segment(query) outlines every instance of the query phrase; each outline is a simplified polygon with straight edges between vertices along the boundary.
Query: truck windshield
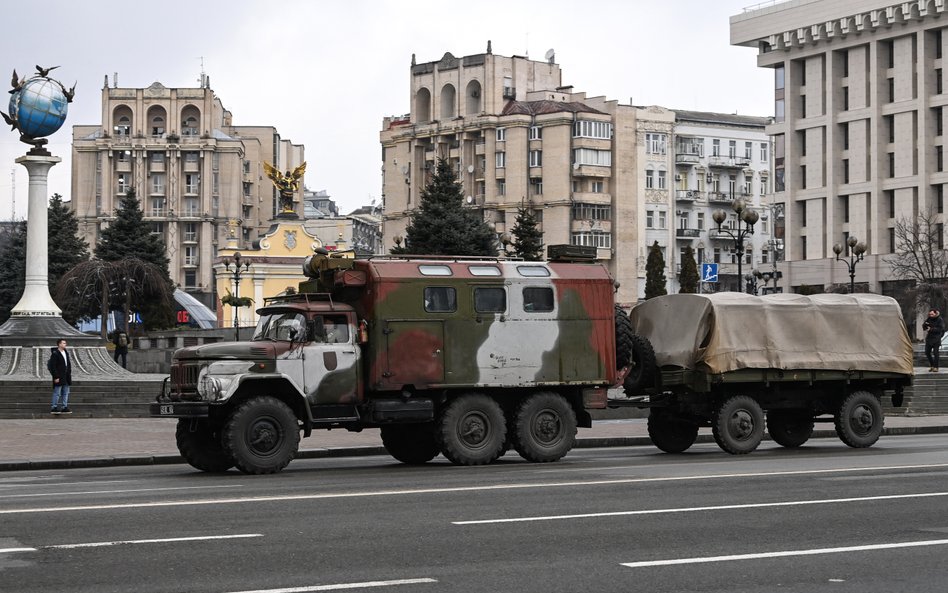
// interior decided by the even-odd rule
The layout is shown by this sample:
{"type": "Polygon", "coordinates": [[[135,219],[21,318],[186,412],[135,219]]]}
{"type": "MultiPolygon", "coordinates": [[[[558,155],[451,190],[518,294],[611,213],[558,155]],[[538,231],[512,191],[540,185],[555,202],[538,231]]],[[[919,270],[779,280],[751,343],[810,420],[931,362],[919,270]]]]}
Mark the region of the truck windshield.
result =
{"type": "Polygon", "coordinates": [[[273,313],[261,316],[259,320],[252,341],[298,341],[302,339],[306,328],[305,318],[302,314],[294,312],[286,312],[282,313],[273,313]]]}

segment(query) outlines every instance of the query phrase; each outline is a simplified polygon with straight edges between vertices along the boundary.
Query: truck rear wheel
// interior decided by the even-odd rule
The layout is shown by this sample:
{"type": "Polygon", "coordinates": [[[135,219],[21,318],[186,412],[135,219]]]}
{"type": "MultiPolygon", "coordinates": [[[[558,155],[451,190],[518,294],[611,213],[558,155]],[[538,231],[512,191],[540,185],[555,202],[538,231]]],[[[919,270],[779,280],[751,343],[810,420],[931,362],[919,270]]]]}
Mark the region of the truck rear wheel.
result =
{"type": "Polygon", "coordinates": [[[884,414],[878,398],[868,391],[855,391],[844,400],[835,416],[835,429],[841,441],[853,448],[864,448],[869,447],[875,443],[881,435],[884,427],[884,414]]]}
{"type": "Polygon", "coordinates": [[[715,409],[712,418],[712,430],[715,441],[723,451],[733,454],[748,454],[757,448],[762,440],[764,428],[764,414],[760,406],[753,398],[741,395],[728,398],[715,409]]]}
{"type": "Polygon", "coordinates": [[[196,420],[180,418],[176,428],[176,442],[178,449],[185,461],[193,467],[206,472],[217,473],[224,472],[233,467],[234,462],[224,449],[222,445],[220,433],[212,428],[209,422],[204,419],[196,420]]]}
{"type": "Polygon", "coordinates": [[[506,425],[503,411],[496,401],[482,394],[475,394],[460,395],[449,403],[442,413],[435,433],[440,450],[452,463],[459,465],[482,465],[491,463],[502,455],[506,434],[506,425]]]}
{"type": "Polygon", "coordinates": [[[245,474],[266,474],[279,472],[292,460],[298,449],[300,437],[299,423],[292,410],[283,402],[271,396],[261,396],[249,400],[239,405],[231,414],[224,428],[223,437],[224,448],[233,459],[237,468],[245,474]]]}
{"type": "Polygon", "coordinates": [[[433,423],[424,424],[405,424],[383,425],[380,430],[383,445],[390,455],[397,460],[410,465],[417,465],[426,463],[438,455],[439,448],[435,438],[433,423]]]}
{"type": "Polygon", "coordinates": [[[786,410],[779,409],[768,411],[766,415],[767,429],[772,439],[781,446],[789,448],[799,447],[806,443],[812,435],[814,427],[813,419],[810,413],[799,410],[786,410]]]}
{"type": "Polygon", "coordinates": [[[682,453],[693,445],[696,440],[698,432],[698,426],[694,422],[690,422],[667,411],[654,408],[650,412],[647,425],[649,437],[655,446],[666,453],[682,453]]]}
{"type": "Polygon", "coordinates": [[[559,394],[548,392],[540,392],[527,397],[520,405],[514,417],[512,441],[515,449],[525,459],[532,462],[553,462],[565,456],[574,446],[577,429],[577,421],[575,413],[567,400],[559,394]]]}

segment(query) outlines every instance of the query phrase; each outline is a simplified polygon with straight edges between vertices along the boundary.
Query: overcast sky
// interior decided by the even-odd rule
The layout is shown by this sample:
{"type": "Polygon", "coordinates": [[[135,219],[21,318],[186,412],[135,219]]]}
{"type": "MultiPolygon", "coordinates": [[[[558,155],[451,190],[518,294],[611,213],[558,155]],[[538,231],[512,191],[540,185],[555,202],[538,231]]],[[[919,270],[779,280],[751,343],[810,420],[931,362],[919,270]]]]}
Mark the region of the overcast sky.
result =
{"type": "MultiPolygon", "coordinates": [[[[71,125],[101,125],[101,93],[105,76],[118,72],[120,87],[146,87],[157,80],[167,87],[197,87],[202,65],[217,96],[232,113],[234,125],[274,125],[283,137],[305,146],[307,188],[328,191],[344,213],[381,198],[381,151],[378,137],[383,116],[409,113],[410,61],[413,53],[419,63],[439,60],[446,51],[457,57],[485,52],[488,39],[495,55],[525,55],[540,60],[551,47],[563,74],[563,83],[590,96],[604,95],[621,103],[764,116],[773,114],[772,77],[756,66],[756,50],[729,46],[729,18],[755,2],[748,0],[604,0],[591,4],[567,0],[483,0],[473,3],[349,0],[345,2],[306,1],[198,0],[151,3],[104,0],[19,2],[0,40],[0,80],[7,80],[15,67],[19,74],[35,73],[34,64],[61,67],[51,73],[68,87],[78,83],[65,126],[50,138],[49,150],[64,160],[50,171],[49,191],[70,200],[71,125]]],[[[27,174],[14,160],[29,148],[5,127],[0,133],[0,220],[27,217],[27,174]],[[14,213],[12,172],[16,172],[14,213]]]]}

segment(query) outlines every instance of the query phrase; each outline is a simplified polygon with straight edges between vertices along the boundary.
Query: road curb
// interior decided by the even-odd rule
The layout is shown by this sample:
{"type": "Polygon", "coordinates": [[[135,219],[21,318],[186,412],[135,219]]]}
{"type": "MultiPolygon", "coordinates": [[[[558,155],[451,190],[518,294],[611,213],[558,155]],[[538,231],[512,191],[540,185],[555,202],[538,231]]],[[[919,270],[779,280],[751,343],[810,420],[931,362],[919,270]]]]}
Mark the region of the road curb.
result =
{"type": "MultiPolygon", "coordinates": [[[[89,457],[54,460],[8,460],[0,461],[0,472],[13,471],[65,469],[129,466],[180,464],[185,463],[181,455],[144,455],[130,454],[104,457],[89,457]]],[[[355,446],[353,447],[313,448],[300,450],[296,455],[296,459],[338,458],[388,455],[383,446],[355,446]]],[[[652,445],[650,438],[645,436],[634,437],[586,437],[577,439],[575,448],[596,448],[642,446],[652,445]]],[[[886,427],[883,432],[883,436],[899,436],[919,434],[941,434],[948,433],[948,426],[886,427]]],[[[815,430],[811,438],[837,438],[835,430],[815,430]]],[[[703,434],[697,436],[696,443],[709,443],[714,441],[711,435],[703,434]]],[[[765,435],[764,440],[771,440],[765,435]]]]}

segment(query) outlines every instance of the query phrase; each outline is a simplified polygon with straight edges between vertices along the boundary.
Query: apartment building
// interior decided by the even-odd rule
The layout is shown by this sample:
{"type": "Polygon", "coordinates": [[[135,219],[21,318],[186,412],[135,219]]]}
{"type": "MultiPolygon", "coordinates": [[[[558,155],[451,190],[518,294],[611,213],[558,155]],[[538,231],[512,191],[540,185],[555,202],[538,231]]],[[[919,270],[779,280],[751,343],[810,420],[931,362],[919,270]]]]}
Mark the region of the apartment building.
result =
{"type": "MultiPolygon", "coordinates": [[[[278,212],[278,193],[263,171],[264,160],[283,170],[293,169],[304,161],[304,147],[283,138],[273,126],[233,126],[233,117],[210,87],[209,79],[203,75],[200,88],[168,88],[157,82],[146,88],[123,88],[105,79],[101,102],[102,123],[73,126],[72,169],[72,207],[79,221],[80,234],[92,245],[114,217],[115,208],[129,189],[134,189],[153,232],[162,236],[167,247],[172,281],[214,309],[214,261],[227,239],[236,239],[237,248],[245,247],[270,227],[270,221],[278,212]]],[[[296,200],[298,214],[303,214],[302,187],[296,200]]]]}
{"type": "MultiPolygon", "coordinates": [[[[792,286],[830,287],[849,284],[850,267],[836,261],[833,246],[854,237],[865,243],[869,251],[853,270],[856,288],[895,295],[896,283],[886,258],[896,251],[896,224],[913,220],[921,213],[934,213],[940,225],[944,211],[944,187],[948,180],[944,159],[946,95],[944,81],[946,46],[944,2],[927,0],[894,3],[875,0],[796,0],[745,11],[730,18],[731,44],[757,48],[759,66],[773,69],[775,122],[766,128],[774,143],[773,183],[776,203],[785,209],[786,258],[785,279],[792,286]]],[[[938,243],[941,247],[944,235],[939,225],[938,243]]]]}

